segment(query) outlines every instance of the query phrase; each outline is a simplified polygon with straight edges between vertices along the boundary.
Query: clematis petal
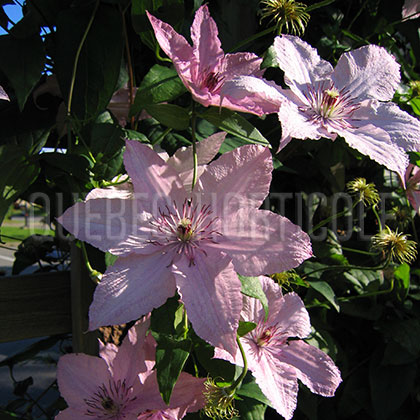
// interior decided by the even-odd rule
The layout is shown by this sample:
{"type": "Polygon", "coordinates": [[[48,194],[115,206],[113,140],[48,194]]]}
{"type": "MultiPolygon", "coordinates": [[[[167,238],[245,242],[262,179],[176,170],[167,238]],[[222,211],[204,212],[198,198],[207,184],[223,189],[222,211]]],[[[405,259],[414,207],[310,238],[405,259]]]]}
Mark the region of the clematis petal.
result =
{"type": "Polygon", "coordinates": [[[207,4],[205,4],[198,9],[195,14],[194,20],[191,27],[191,38],[193,42],[193,53],[198,64],[197,68],[197,72],[203,74],[213,71],[225,54],[221,48],[221,43],[218,37],[218,29],[216,23],[210,15],[207,4]]]}
{"type": "Polygon", "coordinates": [[[271,279],[266,277],[260,277],[264,291],[268,300],[269,312],[268,322],[274,324],[289,337],[296,337],[303,338],[308,336],[311,332],[311,328],[309,315],[300,297],[295,293],[288,293],[282,296],[280,287],[271,279]]]}
{"type": "Polygon", "coordinates": [[[90,323],[88,329],[93,330],[100,326],[121,324],[134,320],[160,306],[170,297],[175,294],[175,283],[172,273],[168,268],[173,257],[171,253],[167,253],[163,250],[149,255],[131,255],[117,259],[113,266],[108,268],[101,281],[96,288],[93,301],[90,307],[89,314],[90,323]]]}
{"type": "Polygon", "coordinates": [[[279,360],[283,362],[291,365],[296,368],[297,376],[312,392],[329,397],[334,395],[335,391],[342,380],[340,372],[330,357],[319,349],[300,340],[290,341],[288,346],[284,346],[278,353],[279,360]]]}
{"type": "Polygon", "coordinates": [[[236,352],[236,335],[242,303],[241,284],[234,270],[230,259],[226,254],[215,251],[208,250],[207,255],[197,252],[195,257],[194,264],[190,265],[186,258],[182,258],[173,266],[173,271],[181,298],[184,303],[190,320],[196,333],[202,338],[214,346],[220,347],[233,354],[236,352]]]}
{"type": "Polygon", "coordinates": [[[110,198],[129,199],[133,198],[133,192],[134,194],[132,182],[128,180],[129,178],[127,177],[127,181],[122,184],[108,187],[106,188],[96,188],[90,191],[85,198],[85,201],[92,199],[103,198],[112,199],[110,198]]]}
{"type": "Polygon", "coordinates": [[[5,91],[1,85],[0,88],[0,100],[3,100],[10,101],[10,99],[5,91]]]}
{"type": "Polygon", "coordinates": [[[240,207],[246,207],[257,208],[261,205],[268,193],[271,180],[272,164],[272,159],[269,149],[261,146],[253,145],[246,145],[224,154],[218,159],[207,166],[204,172],[201,176],[198,190],[205,198],[206,202],[216,201],[213,210],[216,210],[217,215],[229,214],[240,207]]]}
{"type": "Polygon", "coordinates": [[[383,101],[391,101],[395,91],[398,87],[400,82],[400,66],[392,55],[389,54],[384,48],[374,45],[368,45],[346,53],[342,54],[337,64],[331,77],[334,82],[335,86],[338,90],[345,89],[351,97],[360,102],[367,99],[375,99],[383,101]]]}
{"type": "Polygon", "coordinates": [[[193,59],[193,49],[184,37],[176,32],[170,25],[156,18],[148,12],[146,11],[147,15],[155,33],[156,38],[160,46],[165,53],[172,61],[181,79],[186,87],[188,87],[191,80],[191,76],[190,72],[191,62],[193,59]]]}
{"type": "Polygon", "coordinates": [[[407,151],[418,151],[420,147],[419,139],[420,137],[420,122],[418,118],[414,117],[402,110],[395,103],[384,103],[376,101],[363,102],[359,110],[354,115],[354,119],[364,119],[375,126],[384,130],[389,134],[393,143],[407,151]]]}
{"type": "Polygon", "coordinates": [[[136,198],[140,199],[144,196],[144,201],[156,201],[159,197],[165,198],[170,196],[172,200],[184,201],[186,193],[178,176],[175,170],[163,160],[149,147],[137,141],[126,141],[126,150],[124,154],[124,162],[127,172],[132,180],[134,192],[137,193],[136,198]]]}
{"type": "Polygon", "coordinates": [[[149,221],[150,215],[142,211],[143,202],[134,199],[103,198],[91,199],[84,202],[79,202],[67,209],[63,215],[56,219],[60,224],[77,238],[89,243],[105,252],[109,251],[116,255],[126,255],[138,248],[139,252],[147,246],[146,240],[150,237],[150,225],[149,221]]]}
{"type": "Polygon", "coordinates": [[[118,348],[117,354],[111,366],[111,370],[114,381],[123,380],[125,379],[127,384],[132,384],[136,381],[139,374],[144,373],[148,370],[148,368],[145,362],[145,352],[146,334],[150,324],[150,316],[147,316],[136,322],[134,326],[130,328],[122,343],[118,348]]]}
{"type": "Polygon", "coordinates": [[[312,256],[311,246],[309,236],[286,218],[265,210],[240,209],[228,218],[224,219],[222,226],[222,235],[218,243],[208,245],[222,250],[231,256],[236,271],[240,274],[247,276],[255,276],[264,273],[272,273],[281,272],[296,267],[306,259],[312,256]]]}
{"type": "Polygon", "coordinates": [[[270,401],[275,410],[287,420],[291,419],[297,404],[297,400],[298,386],[295,369],[285,364],[280,362],[276,359],[268,352],[262,352],[258,361],[258,364],[250,363],[249,366],[255,379],[261,390],[270,401]]]}
{"type": "Polygon", "coordinates": [[[420,213],[420,191],[407,191],[407,197],[410,203],[414,209],[419,215],[420,213]]]}
{"type": "Polygon", "coordinates": [[[204,394],[203,396],[205,378],[197,378],[182,371],[176,383],[171,396],[169,407],[173,408],[178,407],[184,407],[189,412],[197,411],[204,407],[205,403],[204,394]]]}
{"type": "Polygon", "coordinates": [[[75,408],[68,408],[62,411],[61,411],[55,416],[55,420],[72,420],[76,419],[85,420],[92,420],[92,416],[84,414],[82,411],[74,409],[75,408]]]}
{"type": "Polygon", "coordinates": [[[110,377],[110,373],[104,360],[100,358],[80,353],[81,354],[67,354],[61,357],[57,365],[57,380],[59,389],[61,394],[66,401],[68,405],[75,409],[84,410],[86,406],[83,398],[90,395],[94,395],[102,384],[107,384],[110,377]]]}
{"type": "Polygon", "coordinates": [[[223,61],[223,69],[226,74],[226,78],[232,79],[232,78],[243,75],[253,75],[259,77],[263,76],[264,70],[259,70],[263,60],[255,54],[248,52],[239,52],[241,53],[230,54],[226,54],[223,61]]]}
{"type": "Polygon", "coordinates": [[[402,10],[402,15],[403,19],[415,19],[419,17],[420,11],[420,4],[418,0],[405,0],[402,10]]]}
{"type": "Polygon", "coordinates": [[[317,140],[323,137],[334,139],[336,138],[336,134],[329,133],[324,127],[318,124],[314,124],[305,113],[300,111],[300,107],[305,106],[297,96],[292,91],[285,91],[285,97],[291,100],[283,102],[278,112],[278,116],[282,129],[282,135],[277,153],[286,146],[293,138],[302,139],[310,139],[317,140]]]}
{"type": "Polygon", "coordinates": [[[283,90],[273,82],[257,77],[249,75],[244,75],[227,80],[223,85],[220,92],[220,104],[214,104],[230,108],[230,104],[238,103],[254,114],[259,115],[274,113],[278,111],[280,106],[285,99],[283,94],[283,90]]]}
{"type": "Polygon", "coordinates": [[[337,130],[337,133],[342,136],[351,147],[374,160],[378,163],[399,174],[403,183],[406,169],[409,163],[408,157],[404,149],[391,141],[389,134],[384,130],[373,125],[368,124],[357,129],[337,130]]]}
{"type": "Polygon", "coordinates": [[[293,90],[301,91],[300,85],[311,84],[329,77],[333,70],[331,64],[321,58],[318,54],[317,50],[313,48],[297,36],[287,35],[283,35],[275,38],[274,45],[275,58],[279,66],[285,73],[285,81],[293,90]]]}
{"type": "MultiPolygon", "coordinates": [[[[183,183],[184,187],[187,191],[191,191],[191,187],[192,183],[194,162],[193,157],[193,146],[179,148],[172,157],[167,160],[167,164],[173,167],[177,171],[179,176],[183,183]]],[[[226,132],[220,132],[212,135],[207,138],[202,140],[196,144],[196,148],[198,169],[198,176],[200,176],[204,170],[203,166],[207,164],[216,156],[226,136],[226,132]]]]}

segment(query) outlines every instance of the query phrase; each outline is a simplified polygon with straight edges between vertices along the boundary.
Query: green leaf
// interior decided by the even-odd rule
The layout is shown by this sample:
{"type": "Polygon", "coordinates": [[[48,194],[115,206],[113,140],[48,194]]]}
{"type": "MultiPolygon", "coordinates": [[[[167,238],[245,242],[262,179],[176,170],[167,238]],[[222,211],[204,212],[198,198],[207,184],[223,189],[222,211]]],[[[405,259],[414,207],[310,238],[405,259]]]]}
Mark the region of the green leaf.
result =
{"type": "Polygon", "coordinates": [[[240,401],[237,401],[235,405],[238,410],[239,410],[240,414],[240,419],[247,420],[264,420],[265,413],[267,406],[255,400],[246,398],[240,401]]]}
{"type": "Polygon", "coordinates": [[[237,113],[224,108],[220,109],[216,107],[211,107],[199,115],[201,118],[205,119],[217,127],[224,131],[242,139],[252,144],[259,144],[264,146],[271,147],[267,139],[250,123],[244,118],[237,113]]]}
{"type": "Polygon", "coordinates": [[[90,142],[90,149],[96,160],[93,170],[96,180],[111,179],[117,174],[123,163],[123,153],[125,144],[123,139],[125,135],[124,131],[119,125],[107,123],[93,124],[90,142]]]}
{"type": "Polygon", "coordinates": [[[397,296],[400,301],[404,301],[408,294],[410,286],[410,267],[406,262],[397,267],[394,272],[395,282],[395,289],[397,296]]]}
{"type": "Polygon", "coordinates": [[[156,365],[155,365],[159,390],[165,403],[169,404],[172,391],[190,353],[192,344],[191,339],[179,340],[168,335],[154,332],[151,332],[157,343],[156,352],[156,365]]]}
{"type": "Polygon", "coordinates": [[[133,0],[131,8],[133,29],[140,37],[143,43],[149,47],[154,51],[156,44],[154,33],[146,14],[146,10],[162,21],[168,23],[176,29],[179,29],[177,24],[181,24],[184,14],[184,0],[133,0]]]}
{"type": "Polygon", "coordinates": [[[106,267],[110,267],[111,266],[115,263],[118,258],[118,256],[114,255],[109,252],[106,252],[105,255],[105,261],[106,267]]]}
{"type": "MultiPolygon", "coordinates": [[[[123,31],[121,14],[116,7],[101,3],[97,11],[80,53],[77,69],[72,99],[72,114],[84,123],[95,119],[98,114],[106,108],[115,90],[119,77],[121,60],[123,48],[123,31]]],[[[66,103],[68,102],[73,70],[76,54],[91,17],[94,5],[92,3],[85,6],[66,9],[59,14],[57,22],[56,41],[56,52],[55,56],[56,72],[61,91],[64,96],[66,103]]]]}
{"type": "Polygon", "coordinates": [[[242,383],[240,388],[235,392],[240,396],[251,398],[256,400],[262,403],[272,407],[271,403],[265,396],[255,381],[255,378],[249,373],[248,373],[242,383]]]}
{"type": "Polygon", "coordinates": [[[0,69],[5,74],[13,88],[15,93],[19,108],[22,111],[30,93],[40,78],[43,70],[45,58],[44,47],[42,40],[38,33],[32,36],[22,39],[16,38],[9,35],[0,36],[0,49],[2,52],[2,58],[0,61],[0,69]]]}
{"type": "Polygon", "coordinates": [[[144,107],[148,113],[162,124],[168,127],[178,130],[184,130],[188,128],[190,119],[189,113],[183,108],[179,106],[171,104],[149,104],[144,107]]]}
{"type": "Polygon", "coordinates": [[[0,165],[2,169],[2,175],[0,178],[0,226],[11,204],[15,201],[18,196],[28,189],[29,186],[34,182],[38,175],[40,170],[38,163],[30,161],[26,151],[21,147],[13,145],[4,145],[0,147],[0,165]]]}
{"type": "Polygon", "coordinates": [[[151,322],[151,330],[155,332],[162,333],[168,335],[172,335],[177,336],[176,326],[178,325],[177,318],[177,311],[180,306],[178,295],[173,297],[168,299],[165,304],[157,308],[152,311],[151,322]]]}
{"type": "Polygon", "coordinates": [[[245,336],[247,334],[255,328],[257,324],[256,324],[252,322],[239,321],[239,326],[237,332],[238,336],[241,337],[245,336]]]}
{"type": "Polygon", "coordinates": [[[175,99],[187,91],[184,85],[178,76],[177,72],[173,69],[159,65],[154,65],[145,76],[138,89],[135,98],[134,103],[130,110],[130,117],[140,112],[148,104],[155,104],[165,102],[169,102],[175,99]]]}
{"type": "Polygon", "coordinates": [[[410,104],[415,114],[420,115],[420,97],[418,97],[411,99],[408,103],[410,104]]]}
{"type": "Polygon", "coordinates": [[[319,280],[315,280],[313,281],[309,281],[310,286],[319,293],[326,298],[326,299],[336,310],[338,313],[340,310],[340,308],[336,300],[336,297],[334,292],[330,285],[327,282],[319,280]]]}
{"type": "Polygon", "coordinates": [[[238,276],[241,282],[241,292],[247,296],[255,298],[259,300],[264,308],[265,314],[267,320],[269,310],[268,305],[268,301],[266,296],[262,288],[261,283],[258,277],[247,277],[239,275],[238,276]]]}

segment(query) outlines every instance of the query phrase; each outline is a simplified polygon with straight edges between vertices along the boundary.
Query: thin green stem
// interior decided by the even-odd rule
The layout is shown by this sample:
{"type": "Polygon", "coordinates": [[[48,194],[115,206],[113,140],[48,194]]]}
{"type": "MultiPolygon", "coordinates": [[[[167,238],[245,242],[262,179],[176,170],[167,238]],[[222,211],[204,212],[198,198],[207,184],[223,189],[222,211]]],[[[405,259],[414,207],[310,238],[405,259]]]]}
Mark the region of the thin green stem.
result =
{"type": "Polygon", "coordinates": [[[369,292],[359,295],[352,296],[346,297],[338,297],[337,300],[342,301],[355,300],[353,299],[363,298],[381,295],[383,294],[387,294],[392,292],[394,287],[394,280],[392,277],[391,282],[389,289],[377,291],[375,292],[369,292]]]}
{"type": "Polygon", "coordinates": [[[390,263],[390,259],[388,259],[382,264],[377,266],[371,267],[362,266],[350,265],[334,265],[322,267],[314,270],[302,276],[302,280],[318,272],[326,271],[331,270],[346,270],[344,271],[355,269],[368,271],[372,271],[383,270],[388,267],[389,263],[390,263]]]}
{"type": "Polygon", "coordinates": [[[72,100],[75,82],[77,70],[79,60],[82,49],[93,22],[101,0],[97,0],[93,11],[85,31],[83,35],[77,50],[73,67],[71,82],[69,92],[67,108],[67,115],[69,118],[71,114],[72,100]]]}
{"type": "Polygon", "coordinates": [[[80,246],[85,265],[89,273],[89,276],[97,285],[100,281],[100,279],[102,275],[103,274],[92,268],[90,264],[85,244],[84,242],[80,241],[80,246]]]}
{"type": "MultiPolygon", "coordinates": [[[[333,220],[338,218],[346,214],[349,210],[350,209],[346,209],[338,213],[332,215],[322,221],[315,226],[315,227],[308,231],[309,236],[310,235],[320,228],[327,224],[333,220]]],[[[351,211],[353,210],[360,201],[360,200],[355,202],[350,210],[351,211]]]]}
{"type": "Polygon", "coordinates": [[[192,101],[192,106],[191,127],[192,144],[193,158],[193,174],[192,185],[191,190],[193,190],[195,185],[197,181],[197,177],[198,161],[196,146],[196,118],[195,107],[195,103],[196,102],[192,101]]]}
{"type": "Polygon", "coordinates": [[[158,138],[157,140],[153,142],[153,145],[158,144],[165,138],[167,134],[169,134],[172,130],[173,129],[168,127],[158,138]]]}
{"type": "Polygon", "coordinates": [[[372,210],[377,220],[379,228],[379,231],[382,231],[383,229],[381,219],[377,211],[376,204],[372,206],[372,210]]]}
{"type": "Polygon", "coordinates": [[[367,251],[355,249],[353,248],[342,247],[340,248],[344,251],[356,253],[364,255],[374,256],[379,254],[367,251]]]}
{"type": "Polygon", "coordinates": [[[247,373],[248,369],[248,365],[246,355],[239,338],[238,335],[236,339],[243,361],[243,369],[241,374],[230,387],[229,387],[231,391],[233,391],[240,386],[247,373]]]}
{"type": "Polygon", "coordinates": [[[244,40],[235,45],[234,47],[227,51],[227,53],[232,53],[251,42],[272,32],[276,31],[276,26],[272,26],[272,27],[266,29],[244,40]]]}
{"type": "Polygon", "coordinates": [[[165,58],[160,55],[160,48],[159,43],[156,43],[155,52],[156,57],[161,61],[163,62],[167,62],[172,63],[172,60],[168,59],[170,58],[165,58]]]}
{"type": "Polygon", "coordinates": [[[184,339],[187,339],[189,327],[188,316],[184,305],[184,339]]]}
{"type": "Polygon", "coordinates": [[[309,6],[305,9],[305,12],[309,12],[308,13],[314,10],[328,5],[335,2],[337,0],[324,0],[309,6]]]}
{"type": "MultiPolygon", "coordinates": [[[[134,77],[131,55],[128,36],[125,15],[124,11],[120,7],[120,11],[122,16],[123,28],[123,32],[124,36],[126,53],[128,70],[129,80],[129,92],[130,108],[134,103],[134,88],[135,84],[134,77]]],[[[135,119],[133,115],[131,118],[131,129],[134,125],[135,119]]]]}

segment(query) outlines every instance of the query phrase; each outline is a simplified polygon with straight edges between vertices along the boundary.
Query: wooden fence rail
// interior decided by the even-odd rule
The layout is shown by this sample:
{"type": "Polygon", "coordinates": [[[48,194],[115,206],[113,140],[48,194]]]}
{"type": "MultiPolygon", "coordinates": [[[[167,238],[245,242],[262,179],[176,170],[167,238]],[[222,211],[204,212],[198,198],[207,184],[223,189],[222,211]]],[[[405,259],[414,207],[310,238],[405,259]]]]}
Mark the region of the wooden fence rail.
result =
{"type": "Polygon", "coordinates": [[[67,271],[4,277],[0,277],[0,342],[7,342],[29,338],[47,336],[66,333],[72,333],[73,351],[96,355],[98,350],[97,337],[97,332],[87,332],[88,326],[88,311],[94,289],[94,284],[90,279],[82,260],[80,251],[73,243],[71,251],[71,270],[67,271]]]}

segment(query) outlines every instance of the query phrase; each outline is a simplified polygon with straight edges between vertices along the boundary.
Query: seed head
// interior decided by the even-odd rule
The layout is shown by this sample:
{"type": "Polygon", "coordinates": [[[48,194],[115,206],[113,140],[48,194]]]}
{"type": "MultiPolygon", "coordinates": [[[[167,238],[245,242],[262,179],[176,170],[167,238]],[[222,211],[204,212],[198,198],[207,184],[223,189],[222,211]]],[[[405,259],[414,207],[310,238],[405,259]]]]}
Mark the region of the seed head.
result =
{"type": "Polygon", "coordinates": [[[377,189],[373,183],[367,183],[365,178],[357,178],[347,183],[347,188],[349,192],[357,196],[358,196],[359,201],[363,201],[364,205],[372,206],[378,203],[380,199],[377,189]]]}
{"type": "Polygon", "coordinates": [[[294,34],[295,35],[303,35],[306,26],[311,16],[306,12],[307,6],[303,3],[296,2],[293,0],[261,0],[260,4],[262,7],[259,12],[261,16],[260,21],[266,18],[270,18],[270,22],[274,22],[276,25],[278,33],[282,33],[283,26],[285,28],[285,32],[294,34]]]}
{"type": "Polygon", "coordinates": [[[219,386],[214,379],[208,378],[204,385],[205,389],[204,393],[206,404],[203,410],[206,416],[215,420],[218,419],[231,419],[239,414],[237,410],[234,407],[234,391],[229,387],[219,386]]]}
{"type": "Polygon", "coordinates": [[[417,255],[416,242],[408,239],[408,235],[397,232],[399,230],[393,231],[386,225],[385,228],[377,234],[373,236],[371,240],[373,249],[377,250],[383,253],[386,258],[392,261],[396,260],[401,263],[410,263],[414,261],[417,255]]]}

